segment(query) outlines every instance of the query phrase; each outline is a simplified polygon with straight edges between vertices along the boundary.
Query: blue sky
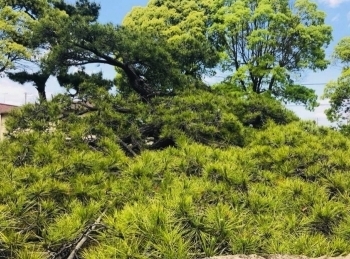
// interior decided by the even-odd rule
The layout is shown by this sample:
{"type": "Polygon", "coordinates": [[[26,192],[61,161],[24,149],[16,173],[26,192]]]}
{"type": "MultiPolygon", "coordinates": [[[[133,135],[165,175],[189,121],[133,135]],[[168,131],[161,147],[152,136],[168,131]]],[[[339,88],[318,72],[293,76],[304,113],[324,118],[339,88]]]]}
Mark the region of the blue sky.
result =
{"type": "MultiPolygon", "coordinates": [[[[333,41],[327,50],[327,55],[331,55],[335,44],[343,37],[350,36],[350,0],[316,0],[319,8],[327,13],[326,23],[333,27],[333,41]]],[[[100,22],[104,23],[109,22],[120,24],[127,13],[131,11],[134,6],[145,6],[149,0],[96,0],[96,2],[101,4],[100,22]]],[[[29,84],[23,86],[13,82],[6,78],[0,78],[0,103],[16,104],[19,105],[24,103],[26,95],[28,101],[33,101],[37,98],[37,94],[35,88],[29,84]]],[[[309,71],[304,72],[300,79],[300,83],[306,84],[311,88],[315,89],[318,95],[322,95],[324,85],[331,80],[335,80],[338,76],[342,67],[338,64],[332,64],[327,70],[314,73],[309,71]]],[[[317,120],[319,124],[328,124],[323,111],[327,106],[327,101],[321,101],[321,106],[317,108],[314,112],[309,112],[299,106],[289,106],[292,110],[296,111],[299,116],[306,119],[313,119],[317,120]]],[[[87,69],[96,72],[103,70],[105,77],[112,78],[115,76],[114,68],[106,66],[91,66],[87,69]]],[[[49,96],[61,91],[56,80],[53,78],[49,80],[47,87],[48,96],[49,96]]],[[[221,79],[219,74],[217,77],[205,79],[208,82],[214,82],[221,79]]]]}

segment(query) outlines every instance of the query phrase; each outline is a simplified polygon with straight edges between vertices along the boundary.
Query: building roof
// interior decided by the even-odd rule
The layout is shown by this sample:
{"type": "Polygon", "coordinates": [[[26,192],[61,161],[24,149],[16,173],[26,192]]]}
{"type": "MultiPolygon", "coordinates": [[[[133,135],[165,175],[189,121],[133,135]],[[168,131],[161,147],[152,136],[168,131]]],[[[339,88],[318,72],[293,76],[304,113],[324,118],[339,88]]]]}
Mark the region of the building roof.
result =
{"type": "Polygon", "coordinates": [[[6,104],[0,103],[0,114],[4,114],[8,113],[15,108],[19,107],[18,106],[6,104]]]}

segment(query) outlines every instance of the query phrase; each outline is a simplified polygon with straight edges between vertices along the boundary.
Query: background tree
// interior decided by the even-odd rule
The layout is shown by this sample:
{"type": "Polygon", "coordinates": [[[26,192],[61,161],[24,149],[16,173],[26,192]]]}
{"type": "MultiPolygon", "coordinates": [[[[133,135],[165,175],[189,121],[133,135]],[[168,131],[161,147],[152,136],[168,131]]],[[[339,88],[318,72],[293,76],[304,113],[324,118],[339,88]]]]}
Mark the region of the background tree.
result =
{"type": "Polygon", "coordinates": [[[349,119],[350,103],[350,37],[345,37],[339,42],[335,48],[334,57],[339,61],[344,64],[342,71],[338,79],[334,81],[329,82],[326,86],[323,97],[325,99],[329,99],[331,107],[326,110],[326,114],[329,120],[333,122],[337,122],[341,123],[349,119]]]}
{"type": "Polygon", "coordinates": [[[22,84],[29,82],[33,83],[38,92],[40,100],[46,100],[46,94],[45,90],[47,80],[54,72],[43,68],[43,55],[51,50],[52,46],[48,41],[47,34],[54,33],[49,31],[38,30],[38,28],[48,28],[49,24],[54,24],[59,20],[61,20],[70,15],[82,15],[94,22],[97,19],[100,6],[95,3],[91,3],[87,0],[79,0],[74,4],[66,4],[63,0],[55,1],[49,0],[41,1],[37,0],[31,1],[25,0],[17,1],[3,0],[1,4],[3,5],[2,12],[11,17],[10,21],[15,25],[11,26],[7,21],[5,16],[2,20],[7,24],[5,28],[8,32],[11,28],[15,32],[3,34],[7,41],[11,41],[14,46],[21,47],[22,54],[12,50],[8,57],[8,61],[4,61],[3,69],[11,70],[6,73],[11,80],[18,82],[22,84]],[[14,63],[21,64],[27,66],[15,66],[14,63]],[[35,72],[28,72],[28,67],[35,72]]]}
{"type": "Polygon", "coordinates": [[[258,93],[269,92],[274,96],[283,100],[303,103],[312,108],[316,103],[316,96],[313,90],[294,83],[292,79],[294,73],[300,72],[305,69],[322,70],[326,68],[329,62],[325,58],[325,48],[331,40],[331,27],[324,24],[325,13],[318,10],[316,4],[307,0],[298,0],[291,6],[289,0],[229,0],[231,1],[218,0],[212,2],[212,7],[217,9],[213,24],[209,27],[211,34],[222,53],[222,67],[224,71],[235,71],[230,80],[244,91],[252,91],[258,93]]]}
{"type": "Polygon", "coordinates": [[[27,60],[31,58],[35,53],[35,45],[32,41],[32,33],[35,23],[29,14],[22,10],[14,10],[11,6],[7,5],[7,1],[2,0],[0,3],[0,67],[0,74],[8,70],[14,69],[19,66],[20,61],[27,60]]]}

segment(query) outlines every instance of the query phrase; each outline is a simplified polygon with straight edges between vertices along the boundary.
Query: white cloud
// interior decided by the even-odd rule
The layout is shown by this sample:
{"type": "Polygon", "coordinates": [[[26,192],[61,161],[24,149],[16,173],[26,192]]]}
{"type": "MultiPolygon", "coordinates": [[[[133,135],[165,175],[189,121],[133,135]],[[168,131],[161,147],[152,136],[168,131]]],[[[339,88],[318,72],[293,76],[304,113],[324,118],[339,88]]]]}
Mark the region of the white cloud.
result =
{"type": "Polygon", "coordinates": [[[6,78],[0,78],[0,103],[10,104],[15,105],[21,105],[25,103],[25,101],[30,102],[34,102],[37,98],[37,92],[35,88],[31,85],[29,84],[22,85],[12,81],[10,79],[6,78]]]}
{"type": "Polygon", "coordinates": [[[350,1],[348,0],[319,0],[322,2],[327,4],[331,7],[336,7],[341,4],[350,1]]]}
{"type": "Polygon", "coordinates": [[[319,99],[318,102],[320,105],[321,106],[330,105],[329,100],[330,99],[319,99]]]}
{"type": "Polygon", "coordinates": [[[316,120],[327,120],[327,117],[325,113],[325,109],[326,108],[323,107],[315,109],[315,113],[314,111],[312,119],[313,117],[316,120]]]}

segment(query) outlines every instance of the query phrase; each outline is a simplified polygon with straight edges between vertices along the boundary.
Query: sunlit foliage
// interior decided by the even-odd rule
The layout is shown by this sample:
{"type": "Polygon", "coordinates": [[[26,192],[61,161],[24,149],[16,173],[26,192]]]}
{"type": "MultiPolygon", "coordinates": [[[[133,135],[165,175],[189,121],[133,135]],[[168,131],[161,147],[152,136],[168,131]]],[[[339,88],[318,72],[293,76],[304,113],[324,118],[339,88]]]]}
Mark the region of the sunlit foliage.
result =
{"type": "Polygon", "coordinates": [[[152,103],[135,102],[136,96],[126,99],[104,93],[102,89],[96,100],[96,110],[77,116],[82,110],[68,110],[69,96],[59,96],[51,102],[26,106],[14,112],[8,126],[10,131],[9,138],[0,144],[1,157],[0,210],[1,223],[0,252],[2,257],[56,258],[69,255],[85,235],[89,236],[77,253],[78,258],[193,258],[232,253],[258,254],[283,253],[316,256],[327,254],[336,255],[349,252],[349,219],[350,186],[348,153],[350,141],[339,133],[327,128],[319,127],[312,122],[300,122],[272,100],[234,94],[230,96],[207,92],[186,93],[182,96],[153,99],[152,103]],[[257,117],[266,116],[263,120],[251,119],[255,115],[248,107],[257,107],[257,117]],[[130,113],[120,113],[120,106],[130,109],[130,113]],[[285,114],[279,120],[278,114],[285,114]]]}
{"type": "MultiPolygon", "coordinates": [[[[324,48],[330,41],[331,28],[324,24],[324,14],[317,9],[317,5],[307,0],[297,0],[292,9],[287,1],[244,0],[230,1],[183,1],[151,0],[147,7],[135,9],[127,15],[122,26],[98,23],[100,6],[87,0],[69,4],[62,0],[0,0],[0,72],[18,68],[17,61],[37,61],[38,72],[8,73],[12,79],[21,83],[34,82],[40,95],[39,101],[14,110],[6,120],[7,134],[0,145],[0,258],[86,258],[187,258],[192,259],[225,254],[302,254],[310,256],[338,255],[350,252],[350,165],[349,154],[350,140],[340,132],[300,119],[281,104],[279,100],[302,103],[312,109],[317,103],[313,90],[294,84],[291,75],[305,68],[324,69],[329,63],[324,57],[324,48]],[[112,65],[119,74],[114,82],[104,79],[102,73],[89,74],[83,65],[96,63],[112,65]],[[213,74],[219,66],[236,72],[230,79],[210,87],[202,81],[204,76],[213,74]],[[65,91],[47,101],[45,92],[46,80],[54,74],[65,91]],[[69,73],[70,66],[80,66],[74,75],[69,73]]],[[[347,50],[340,45],[341,57],[347,57],[347,50]]]]}

